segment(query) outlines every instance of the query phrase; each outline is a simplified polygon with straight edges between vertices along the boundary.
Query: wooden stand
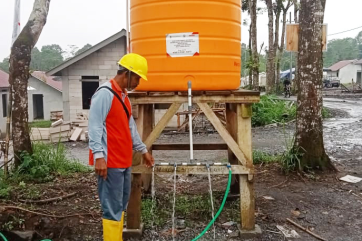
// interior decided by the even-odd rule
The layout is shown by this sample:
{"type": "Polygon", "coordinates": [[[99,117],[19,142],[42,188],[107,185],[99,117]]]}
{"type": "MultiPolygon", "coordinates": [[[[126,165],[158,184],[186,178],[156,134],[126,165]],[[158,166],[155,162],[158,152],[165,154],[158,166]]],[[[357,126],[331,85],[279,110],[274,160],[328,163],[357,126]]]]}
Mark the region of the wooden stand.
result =
{"type": "MultiPolygon", "coordinates": [[[[215,150],[219,149],[223,150],[228,149],[229,153],[228,157],[229,161],[233,166],[234,182],[239,186],[240,196],[240,202],[241,224],[242,230],[254,230],[255,226],[255,210],[254,187],[253,183],[254,177],[254,170],[252,158],[251,123],[251,104],[259,102],[261,93],[252,91],[193,91],[193,103],[196,103],[204,114],[212,124],[225,142],[227,144],[194,144],[195,150],[215,150]],[[226,103],[226,129],[209,105],[209,103],[226,103]]],[[[140,135],[150,151],[152,151],[154,142],[160,135],[168,123],[177,112],[182,104],[187,102],[187,93],[183,92],[130,92],[129,95],[132,105],[138,105],[138,113],[136,121],[140,135]],[[171,106],[160,120],[154,128],[154,104],[171,104],[171,106]]],[[[131,195],[127,212],[127,229],[140,229],[141,225],[141,193],[142,185],[147,186],[150,181],[150,170],[145,169],[142,164],[142,158],[140,154],[135,154],[133,160],[133,169],[132,188],[131,195]]],[[[154,150],[189,150],[185,145],[171,144],[169,145],[154,145],[154,150]]],[[[183,166],[184,173],[188,173],[203,174],[201,170],[194,167],[189,167],[183,166]]],[[[173,168],[158,168],[157,172],[168,172],[173,171],[173,168]]],[[[224,174],[220,169],[214,169],[213,174],[224,174]]]]}

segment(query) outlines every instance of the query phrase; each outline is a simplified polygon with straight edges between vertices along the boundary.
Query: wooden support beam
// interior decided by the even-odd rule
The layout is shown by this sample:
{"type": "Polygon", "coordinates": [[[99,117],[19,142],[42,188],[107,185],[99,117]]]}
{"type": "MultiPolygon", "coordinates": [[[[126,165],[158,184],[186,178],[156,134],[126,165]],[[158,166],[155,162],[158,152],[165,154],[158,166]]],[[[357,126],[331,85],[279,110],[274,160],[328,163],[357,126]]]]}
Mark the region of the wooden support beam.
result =
{"type": "Polygon", "coordinates": [[[144,143],[146,144],[147,148],[150,148],[162,132],[172,118],[179,109],[181,105],[181,103],[173,103],[171,106],[160,120],[153,130],[144,143]]]}
{"type": "MultiPolygon", "coordinates": [[[[252,147],[251,120],[252,113],[251,106],[252,105],[238,104],[237,109],[237,137],[238,145],[245,155],[246,159],[246,167],[253,172],[252,147]]],[[[243,230],[255,230],[255,201],[254,190],[253,175],[246,176],[244,175],[239,175],[240,191],[240,198],[241,220],[241,226],[243,230]]]]}
{"type": "MultiPolygon", "coordinates": [[[[182,144],[153,144],[152,149],[152,150],[156,151],[157,150],[190,150],[190,144],[184,143],[180,143],[182,144]]],[[[227,144],[225,143],[209,143],[211,144],[203,143],[199,143],[197,144],[193,144],[193,149],[196,150],[227,150],[228,148],[227,144]]]]}
{"type": "MultiPolygon", "coordinates": [[[[233,104],[227,103],[226,106],[226,128],[227,130],[235,141],[237,141],[237,104],[233,104]]],[[[238,175],[233,175],[232,179],[232,183],[230,191],[234,194],[240,194],[239,177],[238,175]]],[[[239,162],[238,160],[229,147],[228,150],[228,160],[230,164],[238,164],[239,162]]]]}
{"type": "MultiPolygon", "coordinates": [[[[193,103],[209,103],[213,102],[220,103],[256,103],[260,101],[260,97],[259,94],[253,93],[248,93],[247,95],[243,95],[239,92],[237,96],[232,95],[226,96],[221,95],[215,96],[208,96],[204,95],[198,96],[193,96],[193,103]]],[[[182,96],[178,95],[176,96],[154,96],[134,97],[130,97],[132,104],[147,104],[152,103],[156,104],[179,103],[187,103],[188,101],[187,96],[182,96]]]]}
{"type": "MultiPolygon", "coordinates": [[[[207,175],[208,171],[205,165],[201,166],[184,166],[181,165],[177,166],[177,174],[182,174],[189,175],[187,174],[202,175],[207,175]]],[[[215,175],[228,175],[229,172],[227,167],[225,166],[210,166],[210,174],[215,175]]],[[[247,179],[248,174],[253,174],[246,167],[239,165],[232,165],[231,168],[232,169],[232,173],[236,174],[245,175],[247,179]]],[[[143,165],[138,165],[140,166],[136,166],[132,167],[132,173],[136,174],[139,173],[146,173],[151,174],[152,172],[152,168],[147,168],[147,167],[143,165]]],[[[155,173],[170,173],[174,172],[174,166],[156,166],[155,169],[155,173]]]]}
{"type": "Polygon", "coordinates": [[[233,138],[225,128],[218,118],[212,110],[208,105],[207,103],[197,103],[204,113],[205,115],[208,119],[213,125],[223,139],[228,145],[231,150],[238,159],[242,165],[246,165],[246,158],[244,154],[239,147],[239,146],[233,138]]]}

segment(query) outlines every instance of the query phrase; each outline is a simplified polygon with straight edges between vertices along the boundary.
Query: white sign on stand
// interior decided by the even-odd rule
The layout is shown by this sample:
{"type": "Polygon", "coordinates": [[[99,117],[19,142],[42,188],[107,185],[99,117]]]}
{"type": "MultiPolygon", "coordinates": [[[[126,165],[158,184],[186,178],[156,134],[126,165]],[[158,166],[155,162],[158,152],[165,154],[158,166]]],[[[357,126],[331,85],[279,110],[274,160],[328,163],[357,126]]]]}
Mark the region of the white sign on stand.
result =
{"type": "Polygon", "coordinates": [[[167,34],[166,37],[166,47],[167,55],[171,57],[187,57],[192,56],[199,55],[199,33],[195,32],[186,32],[188,33],[183,33],[167,34]]]}

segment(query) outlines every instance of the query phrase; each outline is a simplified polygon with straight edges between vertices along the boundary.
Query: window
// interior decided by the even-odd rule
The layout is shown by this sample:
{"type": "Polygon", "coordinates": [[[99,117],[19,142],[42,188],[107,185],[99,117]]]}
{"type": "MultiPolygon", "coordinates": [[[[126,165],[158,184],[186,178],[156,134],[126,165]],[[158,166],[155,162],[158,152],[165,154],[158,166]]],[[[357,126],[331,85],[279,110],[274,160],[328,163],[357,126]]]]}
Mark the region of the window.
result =
{"type": "Polygon", "coordinates": [[[8,103],[8,99],[7,94],[3,94],[2,97],[2,105],[3,113],[3,117],[7,117],[7,111],[8,103]]]}
{"type": "Polygon", "coordinates": [[[90,107],[91,99],[95,92],[99,86],[99,82],[82,81],[82,95],[83,109],[90,109],[90,107]]]}

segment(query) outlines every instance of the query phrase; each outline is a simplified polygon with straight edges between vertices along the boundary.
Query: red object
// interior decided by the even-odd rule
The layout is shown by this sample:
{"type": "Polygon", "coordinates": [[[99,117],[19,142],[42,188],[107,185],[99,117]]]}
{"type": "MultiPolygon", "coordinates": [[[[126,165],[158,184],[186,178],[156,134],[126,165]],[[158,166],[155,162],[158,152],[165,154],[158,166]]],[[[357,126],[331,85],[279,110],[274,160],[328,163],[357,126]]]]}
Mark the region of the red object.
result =
{"type": "MultiPolygon", "coordinates": [[[[112,101],[112,105],[106,119],[107,139],[107,168],[127,168],[132,166],[132,139],[130,130],[129,125],[129,121],[127,117],[126,113],[122,105],[118,99],[114,96],[112,101]]],[[[122,96],[122,93],[125,94],[119,86],[111,79],[112,89],[120,96],[122,96]]],[[[128,96],[126,96],[124,102],[130,114],[132,110],[128,96]]],[[[93,154],[90,149],[89,161],[89,165],[94,165],[94,159],[93,154]]]]}

